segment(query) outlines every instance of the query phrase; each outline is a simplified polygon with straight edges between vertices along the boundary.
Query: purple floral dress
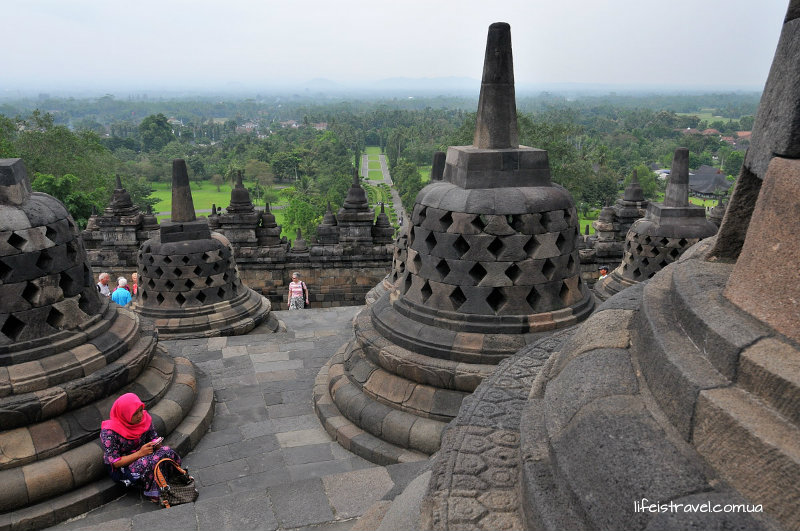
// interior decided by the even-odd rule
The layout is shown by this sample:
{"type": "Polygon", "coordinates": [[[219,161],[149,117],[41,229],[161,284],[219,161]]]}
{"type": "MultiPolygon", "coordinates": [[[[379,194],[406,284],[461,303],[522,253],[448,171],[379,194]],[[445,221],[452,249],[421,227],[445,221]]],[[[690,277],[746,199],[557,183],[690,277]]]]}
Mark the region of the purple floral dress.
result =
{"type": "Polygon", "coordinates": [[[156,430],[152,427],[137,439],[127,439],[112,430],[101,429],[100,437],[104,453],[104,462],[108,467],[112,480],[128,485],[138,482],[143,486],[145,496],[156,497],[160,494],[154,480],[154,469],[157,462],[164,458],[170,458],[180,464],[181,460],[177,453],[168,446],[161,446],[150,455],[142,457],[124,467],[115,468],[111,465],[124,456],[134,453],[144,444],[158,438],[156,430]]]}

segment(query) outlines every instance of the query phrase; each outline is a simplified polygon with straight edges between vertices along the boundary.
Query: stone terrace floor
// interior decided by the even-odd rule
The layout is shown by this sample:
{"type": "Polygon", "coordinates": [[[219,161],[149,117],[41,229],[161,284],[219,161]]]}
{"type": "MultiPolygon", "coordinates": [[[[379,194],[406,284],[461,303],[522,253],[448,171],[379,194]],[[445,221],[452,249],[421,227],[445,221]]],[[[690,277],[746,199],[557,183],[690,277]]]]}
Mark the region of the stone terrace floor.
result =
{"type": "Polygon", "coordinates": [[[322,366],[352,335],[352,320],[361,307],[274,312],[287,324],[287,334],[259,334],[257,329],[245,336],[163,342],[171,354],[189,357],[212,381],[217,402],[211,430],[183,461],[199,484],[198,502],[163,510],[133,492],[86,514],[51,528],[59,530],[158,530],[281,529],[348,530],[375,501],[392,499],[417,475],[427,462],[409,463],[380,467],[348,452],[330,438],[314,414],[311,397],[314,379],[322,366]]]}

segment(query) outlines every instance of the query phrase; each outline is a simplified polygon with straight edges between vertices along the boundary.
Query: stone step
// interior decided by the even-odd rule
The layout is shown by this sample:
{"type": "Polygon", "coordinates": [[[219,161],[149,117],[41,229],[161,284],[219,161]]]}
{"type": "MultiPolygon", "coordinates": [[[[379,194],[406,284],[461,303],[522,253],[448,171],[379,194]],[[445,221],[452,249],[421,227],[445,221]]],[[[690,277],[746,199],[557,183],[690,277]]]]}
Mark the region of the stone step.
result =
{"type": "Polygon", "coordinates": [[[737,386],[757,396],[789,420],[796,426],[800,427],[800,360],[794,347],[780,339],[771,338],[762,340],[744,350],[741,354],[737,379],[737,386]]]}
{"type": "MultiPolygon", "coordinates": [[[[57,456],[23,467],[1,472],[15,475],[0,479],[0,483],[14,487],[0,494],[0,511],[11,511],[0,514],[0,531],[44,528],[86,512],[123,494],[126,491],[106,477],[106,470],[102,462],[102,451],[98,441],[93,441],[57,456]]],[[[150,409],[154,424],[161,434],[167,434],[165,442],[183,454],[187,453],[207,431],[213,415],[214,399],[210,381],[205,378],[197,379],[193,365],[186,358],[175,358],[176,374],[170,387],[161,400],[150,409]]]]}
{"type": "Polygon", "coordinates": [[[778,520],[785,528],[800,529],[800,453],[800,428],[792,424],[770,407],[743,390],[735,387],[701,391],[698,404],[693,439],[696,448],[729,482],[747,498],[764,505],[764,511],[778,520]]]}
{"type": "MultiPolygon", "coordinates": [[[[700,259],[692,259],[692,267],[677,267],[671,269],[671,299],[674,315],[680,316],[680,331],[694,344],[696,353],[709,361],[718,372],[731,382],[735,379],[740,355],[743,349],[752,344],[760,338],[770,335],[769,330],[753,318],[729,302],[722,293],[727,281],[730,265],[710,262],[700,259]]],[[[691,258],[700,251],[693,249],[687,257],[691,258]]]]}
{"type": "Polygon", "coordinates": [[[675,267],[667,267],[645,284],[642,305],[632,328],[632,342],[640,354],[639,361],[642,373],[657,403],[684,439],[690,439],[695,406],[698,394],[701,390],[731,385],[730,380],[724,377],[704,355],[700,347],[675,323],[680,322],[672,293],[672,278],[675,267]]]}
{"type": "MultiPolygon", "coordinates": [[[[314,407],[318,417],[328,434],[333,438],[343,447],[351,452],[375,463],[384,465],[396,463],[427,460],[429,455],[382,440],[363,430],[350,421],[339,409],[331,397],[329,385],[329,370],[333,361],[333,357],[321,369],[315,381],[313,392],[313,399],[314,407]]],[[[403,413],[398,411],[398,415],[403,413]]]]}

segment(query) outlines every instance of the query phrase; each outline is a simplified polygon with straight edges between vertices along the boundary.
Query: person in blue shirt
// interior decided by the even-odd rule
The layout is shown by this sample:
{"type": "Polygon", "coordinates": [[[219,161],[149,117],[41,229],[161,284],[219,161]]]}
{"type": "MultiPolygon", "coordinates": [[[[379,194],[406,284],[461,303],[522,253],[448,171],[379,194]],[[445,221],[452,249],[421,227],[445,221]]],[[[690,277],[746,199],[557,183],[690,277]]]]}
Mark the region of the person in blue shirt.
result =
{"type": "Polygon", "coordinates": [[[131,299],[131,295],[127,288],[127,280],[123,277],[118,278],[118,286],[116,290],[112,293],[111,298],[114,302],[121,306],[125,306],[130,303],[131,299]]]}

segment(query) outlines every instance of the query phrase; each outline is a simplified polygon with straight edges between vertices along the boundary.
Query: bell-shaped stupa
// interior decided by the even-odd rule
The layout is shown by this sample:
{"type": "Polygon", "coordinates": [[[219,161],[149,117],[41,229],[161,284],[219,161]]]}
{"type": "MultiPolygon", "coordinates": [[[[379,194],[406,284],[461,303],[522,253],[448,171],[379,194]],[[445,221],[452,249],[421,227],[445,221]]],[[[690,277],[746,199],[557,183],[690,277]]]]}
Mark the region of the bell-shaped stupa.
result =
{"type": "Polygon", "coordinates": [[[206,218],[196,219],[185,162],[179,158],[173,162],[172,219],[162,223],[159,233],[153,238],[143,243],[139,255],[139,296],[134,303],[134,310],[143,316],[154,320],[160,336],[169,338],[202,337],[245,334],[264,321],[269,323],[268,329],[277,331],[281,324],[270,312],[270,302],[243,284],[240,279],[230,243],[225,236],[210,230],[206,218]]]}
{"type": "Polygon", "coordinates": [[[591,313],[595,302],[580,277],[577,248],[578,220],[573,200],[564,188],[551,182],[547,151],[519,145],[517,128],[510,26],[499,22],[489,28],[474,145],[449,147],[441,179],[435,179],[418,194],[408,233],[406,255],[401,264],[395,260],[396,287],[363,310],[354,321],[355,337],[322,369],[315,392],[316,410],[329,432],[351,450],[379,463],[421,457],[437,450],[444,426],[455,416],[462,401],[504,359],[528,343],[583,320],[591,313]]]}

